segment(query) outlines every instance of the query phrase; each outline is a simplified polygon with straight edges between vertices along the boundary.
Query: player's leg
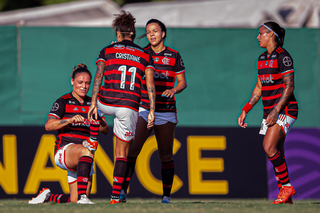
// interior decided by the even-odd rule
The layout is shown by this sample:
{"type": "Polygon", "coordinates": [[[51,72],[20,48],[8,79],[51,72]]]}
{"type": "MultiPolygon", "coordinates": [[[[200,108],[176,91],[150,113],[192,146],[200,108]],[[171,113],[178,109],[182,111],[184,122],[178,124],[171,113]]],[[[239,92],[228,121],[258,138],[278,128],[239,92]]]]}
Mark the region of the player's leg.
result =
{"type": "Polygon", "coordinates": [[[276,178],[281,184],[281,186],[278,197],[273,203],[275,204],[286,203],[291,196],[295,193],[294,189],[290,183],[288,170],[286,162],[284,155],[284,148],[283,150],[284,144],[285,134],[282,128],[277,123],[267,129],[263,142],[263,146],[266,153],[271,163],[273,164],[276,178]]]}
{"type": "Polygon", "coordinates": [[[81,204],[94,204],[87,198],[87,194],[86,196],[90,176],[94,172],[92,168],[93,158],[93,152],[86,148],[81,144],[74,144],[69,146],[66,150],[66,156],[65,160],[66,162],[66,166],[70,169],[76,170],[77,172],[77,185],[78,199],[81,204]]]}
{"type": "MultiPolygon", "coordinates": [[[[122,195],[123,193],[127,194],[127,189],[129,185],[131,179],[134,173],[135,169],[136,160],[146,140],[150,135],[152,131],[152,129],[147,129],[147,121],[141,116],[139,116],[136,129],[135,136],[135,137],[130,144],[128,156],[127,161],[127,167],[126,171],[125,178],[122,188],[123,190],[122,195]]],[[[124,198],[122,200],[126,197],[123,195],[124,198]]]]}
{"type": "Polygon", "coordinates": [[[161,169],[161,174],[163,186],[163,196],[162,203],[170,203],[170,199],[171,191],[174,175],[175,167],[173,157],[173,144],[176,126],[176,124],[175,123],[167,122],[167,123],[160,125],[155,125],[154,129],[158,145],[158,152],[161,163],[162,168],[161,169]]]}

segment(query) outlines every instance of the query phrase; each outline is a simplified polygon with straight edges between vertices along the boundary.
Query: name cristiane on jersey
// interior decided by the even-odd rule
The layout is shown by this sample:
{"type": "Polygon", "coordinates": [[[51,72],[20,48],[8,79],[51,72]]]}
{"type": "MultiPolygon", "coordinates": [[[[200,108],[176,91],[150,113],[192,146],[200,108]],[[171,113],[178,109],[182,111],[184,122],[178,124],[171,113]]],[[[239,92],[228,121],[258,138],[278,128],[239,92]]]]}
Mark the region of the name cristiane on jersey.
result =
{"type": "Polygon", "coordinates": [[[125,53],[116,53],[115,56],[116,58],[121,59],[136,61],[136,62],[140,63],[140,57],[133,55],[125,53]]]}

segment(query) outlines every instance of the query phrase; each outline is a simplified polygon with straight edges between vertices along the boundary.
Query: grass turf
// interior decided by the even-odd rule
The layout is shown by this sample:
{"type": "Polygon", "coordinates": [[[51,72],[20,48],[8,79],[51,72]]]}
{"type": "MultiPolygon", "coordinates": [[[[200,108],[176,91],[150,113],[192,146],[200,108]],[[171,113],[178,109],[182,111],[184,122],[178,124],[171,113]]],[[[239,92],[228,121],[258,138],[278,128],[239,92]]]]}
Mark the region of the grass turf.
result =
{"type": "Polygon", "coordinates": [[[130,199],[127,203],[111,205],[109,203],[109,199],[93,199],[91,200],[97,204],[93,205],[80,205],[72,203],[64,204],[49,203],[34,205],[29,205],[27,200],[20,200],[12,199],[10,200],[0,200],[0,212],[11,213],[25,212],[36,213],[61,213],[63,212],[78,213],[139,213],[204,213],[209,212],[220,213],[229,213],[233,212],[246,213],[250,212],[255,213],[255,212],[264,213],[270,212],[275,213],[282,213],[287,212],[292,213],[311,212],[309,213],[320,212],[320,201],[316,200],[310,200],[298,201],[294,200],[294,205],[285,204],[279,205],[270,205],[271,201],[265,199],[231,200],[195,199],[174,199],[171,204],[161,204],[159,199],[130,199]]]}

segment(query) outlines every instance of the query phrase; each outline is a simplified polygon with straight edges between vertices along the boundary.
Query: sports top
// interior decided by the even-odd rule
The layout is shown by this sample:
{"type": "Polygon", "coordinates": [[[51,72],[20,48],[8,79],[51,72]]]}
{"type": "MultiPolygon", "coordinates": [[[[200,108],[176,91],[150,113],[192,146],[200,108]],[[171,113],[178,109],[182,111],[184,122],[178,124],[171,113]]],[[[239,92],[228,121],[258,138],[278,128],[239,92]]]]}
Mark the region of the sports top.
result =
{"type": "Polygon", "coordinates": [[[129,40],[124,40],[121,42],[115,43],[103,48],[100,52],[96,64],[100,61],[105,62],[104,85],[101,86],[98,96],[99,101],[103,104],[118,107],[127,107],[138,112],[141,95],[141,86],[142,78],[146,69],[150,68],[154,70],[154,65],[151,56],[140,47],[129,40]]]}
{"type": "MultiPolygon", "coordinates": [[[[47,115],[54,117],[58,119],[69,119],[78,114],[85,118],[85,123],[73,123],[66,126],[58,130],[57,139],[55,143],[55,152],[60,148],[69,143],[82,144],[82,142],[90,136],[90,122],[87,118],[88,111],[91,104],[91,99],[89,96],[85,96],[83,103],[80,103],[72,94],[71,92],[59,98],[54,102],[49,114],[47,115]]],[[[101,121],[96,121],[99,122],[101,121]]]]}
{"type": "MultiPolygon", "coordinates": [[[[155,53],[150,46],[149,46],[144,49],[152,56],[154,63],[156,69],[154,75],[154,79],[156,90],[156,107],[155,112],[176,112],[176,101],[174,95],[172,98],[168,97],[161,97],[162,94],[165,90],[174,88],[175,82],[175,76],[180,74],[185,73],[185,67],[182,59],[178,51],[168,47],[163,51],[159,53],[155,53]]],[[[150,109],[150,105],[146,85],[145,76],[142,81],[141,102],[141,107],[142,107],[148,110],[150,109]]]]}
{"type": "MultiPolygon", "coordinates": [[[[258,78],[260,79],[262,86],[262,97],[263,107],[264,111],[263,118],[267,118],[267,116],[272,110],[280,100],[283,90],[285,86],[283,80],[283,76],[290,73],[294,73],[293,62],[292,58],[288,52],[284,48],[277,46],[270,56],[267,55],[267,51],[261,54],[258,59],[258,78]]],[[[297,102],[293,93],[292,93],[288,100],[286,106],[278,113],[288,115],[293,118],[297,120],[298,112],[298,106],[297,102]]]]}

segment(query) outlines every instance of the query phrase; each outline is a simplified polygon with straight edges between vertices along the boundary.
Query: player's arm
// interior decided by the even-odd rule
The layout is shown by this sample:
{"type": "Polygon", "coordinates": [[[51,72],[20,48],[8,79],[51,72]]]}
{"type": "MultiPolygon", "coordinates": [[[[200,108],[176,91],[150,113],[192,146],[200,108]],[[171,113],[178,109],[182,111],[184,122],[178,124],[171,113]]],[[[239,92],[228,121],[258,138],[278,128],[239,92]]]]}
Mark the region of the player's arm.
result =
{"type": "Polygon", "coordinates": [[[153,126],[155,117],[154,115],[155,109],[155,100],[156,94],[154,80],[154,70],[150,68],[147,68],[145,71],[146,83],[148,95],[150,103],[150,112],[148,116],[148,126],[146,127],[150,128],[153,126]]]}
{"type": "Polygon", "coordinates": [[[85,119],[80,115],[76,115],[71,118],[67,119],[59,119],[53,116],[51,116],[49,115],[46,122],[45,127],[46,131],[53,131],[58,130],[68,125],[68,124],[75,123],[84,123],[85,119]]]}
{"type": "Polygon", "coordinates": [[[99,130],[102,134],[107,135],[109,131],[109,128],[107,123],[104,117],[102,117],[102,119],[100,123],[99,130]]]}
{"type": "Polygon", "coordinates": [[[276,105],[268,115],[267,119],[266,120],[266,124],[269,126],[271,126],[275,124],[278,118],[279,114],[280,111],[286,106],[287,102],[292,94],[294,89],[294,72],[282,76],[283,79],[284,87],[281,97],[276,105]]]}
{"type": "MultiPolygon", "coordinates": [[[[261,82],[259,78],[257,78],[257,82],[255,87],[253,91],[249,101],[246,105],[249,104],[250,108],[251,108],[258,102],[261,97],[262,93],[262,86],[261,82]]],[[[245,107],[244,107],[238,119],[238,125],[243,128],[245,128],[247,127],[247,123],[245,123],[245,119],[247,115],[247,113],[245,107]]]]}
{"type": "Polygon", "coordinates": [[[105,63],[101,61],[98,61],[97,64],[97,68],[94,80],[92,91],[92,98],[91,105],[89,109],[88,115],[88,119],[91,121],[92,120],[96,120],[98,117],[97,102],[97,98],[103,78],[104,75],[103,75],[105,68],[105,63]]]}
{"type": "Polygon", "coordinates": [[[176,75],[176,77],[178,84],[173,88],[169,90],[165,90],[162,94],[162,96],[164,96],[172,98],[174,95],[179,93],[183,91],[187,86],[186,78],[185,77],[185,73],[181,73],[181,74],[176,75]]]}

